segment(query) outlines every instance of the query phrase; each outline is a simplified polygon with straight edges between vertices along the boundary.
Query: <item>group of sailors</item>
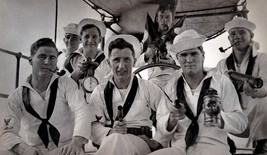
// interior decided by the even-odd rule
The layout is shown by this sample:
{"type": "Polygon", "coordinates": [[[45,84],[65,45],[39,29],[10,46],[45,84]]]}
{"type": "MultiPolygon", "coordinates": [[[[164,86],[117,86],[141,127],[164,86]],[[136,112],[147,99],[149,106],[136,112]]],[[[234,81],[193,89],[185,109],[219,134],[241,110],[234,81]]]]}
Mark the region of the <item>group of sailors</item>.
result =
{"type": "MultiPolygon", "coordinates": [[[[150,68],[148,80],[137,78],[133,73],[133,67],[139,67],[148,63],[153,63],[158,55],[159,48],[154,41],[142,45],[137,38],[129,34],[112,35],[105,43],[104,52],[98,48],[107,31],[103,22],[88,18],[81,20],[79,24],[70,23],[64,28],[65,33],[64,42],[67,50],[59,52],[54,42],[48,38],[42,38],[33,43],[31,47],[30,63],[32,71],[25,83],[20,86],[9,96],[7,109],[1,121],[0,136],[1,146],[0,155],[58,155],[84,154],[84,146],[90,139],[97,148],[96,155],[137,155],[160,155],[164,154],[195,155],[223,155],[235,153],[228,144],[230,140],[228,134],[244,137],[255,144],[254,154],[267,154],[267,137],[265,116],[267,112],[266,98],[267,92],[266,82],[267,78],[266,54],[258,52],[258,47],[253,40],[255,24],[242,17],[237,17],[225,24],[225,29],[229,34],[228,38],[231,44],[235,44],[229,57],[220,61],[215,69],[204,70],[205,51],[202,46],[207,38],[203,35],[192,29],[173,35],[166,43],[167,53],[163,58],[159,58],[158,62],[175,64],[179,63],[180,70],[162,67],[150,68]],[[262,78],[263,87],[255,87],[248,81],[241,82],[231,78],[229,71],[262,78]],[[66,74],[62,75],[56,74],[57,68],[65,70],[66,74]],[[153,124],[156,130],[152,135],[153,124]],[[81,42],[83,47],[78,48],[81,42]],[[154,120],[150,118],[154,114],[154,120]]],[[[161,6],[158,11],[155,20],[158,24],[157,31],[164,37],[172,25],[174,14],[171,6],[161,6]]]]}

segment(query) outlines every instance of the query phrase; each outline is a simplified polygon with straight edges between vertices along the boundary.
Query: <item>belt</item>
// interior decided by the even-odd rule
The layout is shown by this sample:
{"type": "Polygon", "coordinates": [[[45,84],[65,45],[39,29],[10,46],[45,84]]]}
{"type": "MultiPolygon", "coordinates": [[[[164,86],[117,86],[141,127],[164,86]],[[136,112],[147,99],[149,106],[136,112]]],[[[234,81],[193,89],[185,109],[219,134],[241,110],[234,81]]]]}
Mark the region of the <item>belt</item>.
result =
{"type": "Polygon", "coordinates": [[[139,128],[127,128],[127,133],[132,134],[137,136],[140,135],[145,135],[150,138],[152,138],[152,132],[150,127],[146,126],[142,126],[139,128]]]}

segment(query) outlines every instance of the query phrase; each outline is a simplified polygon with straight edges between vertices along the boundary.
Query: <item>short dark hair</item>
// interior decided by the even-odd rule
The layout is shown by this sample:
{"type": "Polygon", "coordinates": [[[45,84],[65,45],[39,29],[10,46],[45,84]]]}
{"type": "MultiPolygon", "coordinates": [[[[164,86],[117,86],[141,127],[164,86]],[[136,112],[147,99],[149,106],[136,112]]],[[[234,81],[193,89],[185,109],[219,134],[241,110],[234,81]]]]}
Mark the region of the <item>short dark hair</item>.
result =
{"type": "Polygon", "coordinates": [[[111,42],[110,43],[108,47],[108,56],[110,56],[112,51],[112,50],[117,48],[118,49],[122,49],[129,48],[132,52],[133,57],[135,57],[135,52],[133,46],[133,45],[126,41],[122,38],[118,38],[116,39],[111,42]]]}
{"type": "Polygon", "coordinates": [[[31,57],[34,56],[39,48],[44,46],[48,47],[52,47],[56,49],[58,53],[58,51],[57,48],[55,44],[52,39],[48,38],[42,38],[40,39],[39,39],[32,44],[31,47],[30,51],[31,53],[31,57]]]}
{"type": "Polygon", "coordinates": [[[173,4],[167,3],[163,3],[165,4],[161,4],[158,9],[157,12],[156,16],[157,16],[159,12],[163,12],[167,10],[168,10],[172,13],[172,17],[174,18],[176,9],[176,6],[171,5],[173,4]]]}
{"type": "Polygon", "coordinates": [[[87,24],[83,26],[80,31],[80,36],[82,36],[82,34],[85,30],[90,29],[95,27],[96,28],[97,28],[98,33],[99,31],[99,36],[101,36],[101,31],[100,30],[96,25],[92,24],[87,24]]]}

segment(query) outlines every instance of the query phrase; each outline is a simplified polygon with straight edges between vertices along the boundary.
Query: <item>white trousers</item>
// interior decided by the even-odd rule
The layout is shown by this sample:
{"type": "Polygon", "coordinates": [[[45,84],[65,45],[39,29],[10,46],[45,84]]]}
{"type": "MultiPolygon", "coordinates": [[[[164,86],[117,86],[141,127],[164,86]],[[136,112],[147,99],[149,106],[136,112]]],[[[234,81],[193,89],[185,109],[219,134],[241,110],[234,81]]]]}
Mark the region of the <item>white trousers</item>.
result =
{"type": "MultiPolygon", "coordinates": [[[[59,152],[59,150],[60,148],[56,149],[51,151],[43,152],[44,155],[60,155],[59,152]]],[[[19,155],[11,151],[4,150],[0,150],[0,155],[19,155]]],[[[79,154],[81,155],[85,155],[85,153],[83,152],[81,153],[79,154]]]]}
{"type": "Polygon", "coordinates": [[[124,134],[114,133],[104,138],[99,149],[98,150],[95,154],[96,155],[146,155],[150,153],[151,152],[147,144],[144,140],[137,136],[130,134],[124,134]]]}
{"type": "Polygon", "coordinates": [[[185,152],[185,147],[182,145],[180,148],[176,146],[174,147],[167,148],[156,151],[148,155],[231,155],[229,151],[229,147],[223,145],[219,145],[213,144],[215,145],[208,143],[198,143],[192,146],[186,151],[185,152]]]}

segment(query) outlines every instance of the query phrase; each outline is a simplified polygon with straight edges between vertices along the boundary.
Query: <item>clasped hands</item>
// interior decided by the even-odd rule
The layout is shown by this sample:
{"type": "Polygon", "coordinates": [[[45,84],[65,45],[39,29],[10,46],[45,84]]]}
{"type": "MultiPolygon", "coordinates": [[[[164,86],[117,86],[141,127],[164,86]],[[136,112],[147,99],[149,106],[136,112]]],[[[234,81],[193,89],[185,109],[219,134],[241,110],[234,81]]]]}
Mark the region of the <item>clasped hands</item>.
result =
{"type": "Polygon", "coordinates": [[[127,127],[126,120],[124,119],[121,121],[115,121],[113,127],[110,131],[108,135],[110,135],[114,133],[126,134],[127,132],[127,127]]]}

